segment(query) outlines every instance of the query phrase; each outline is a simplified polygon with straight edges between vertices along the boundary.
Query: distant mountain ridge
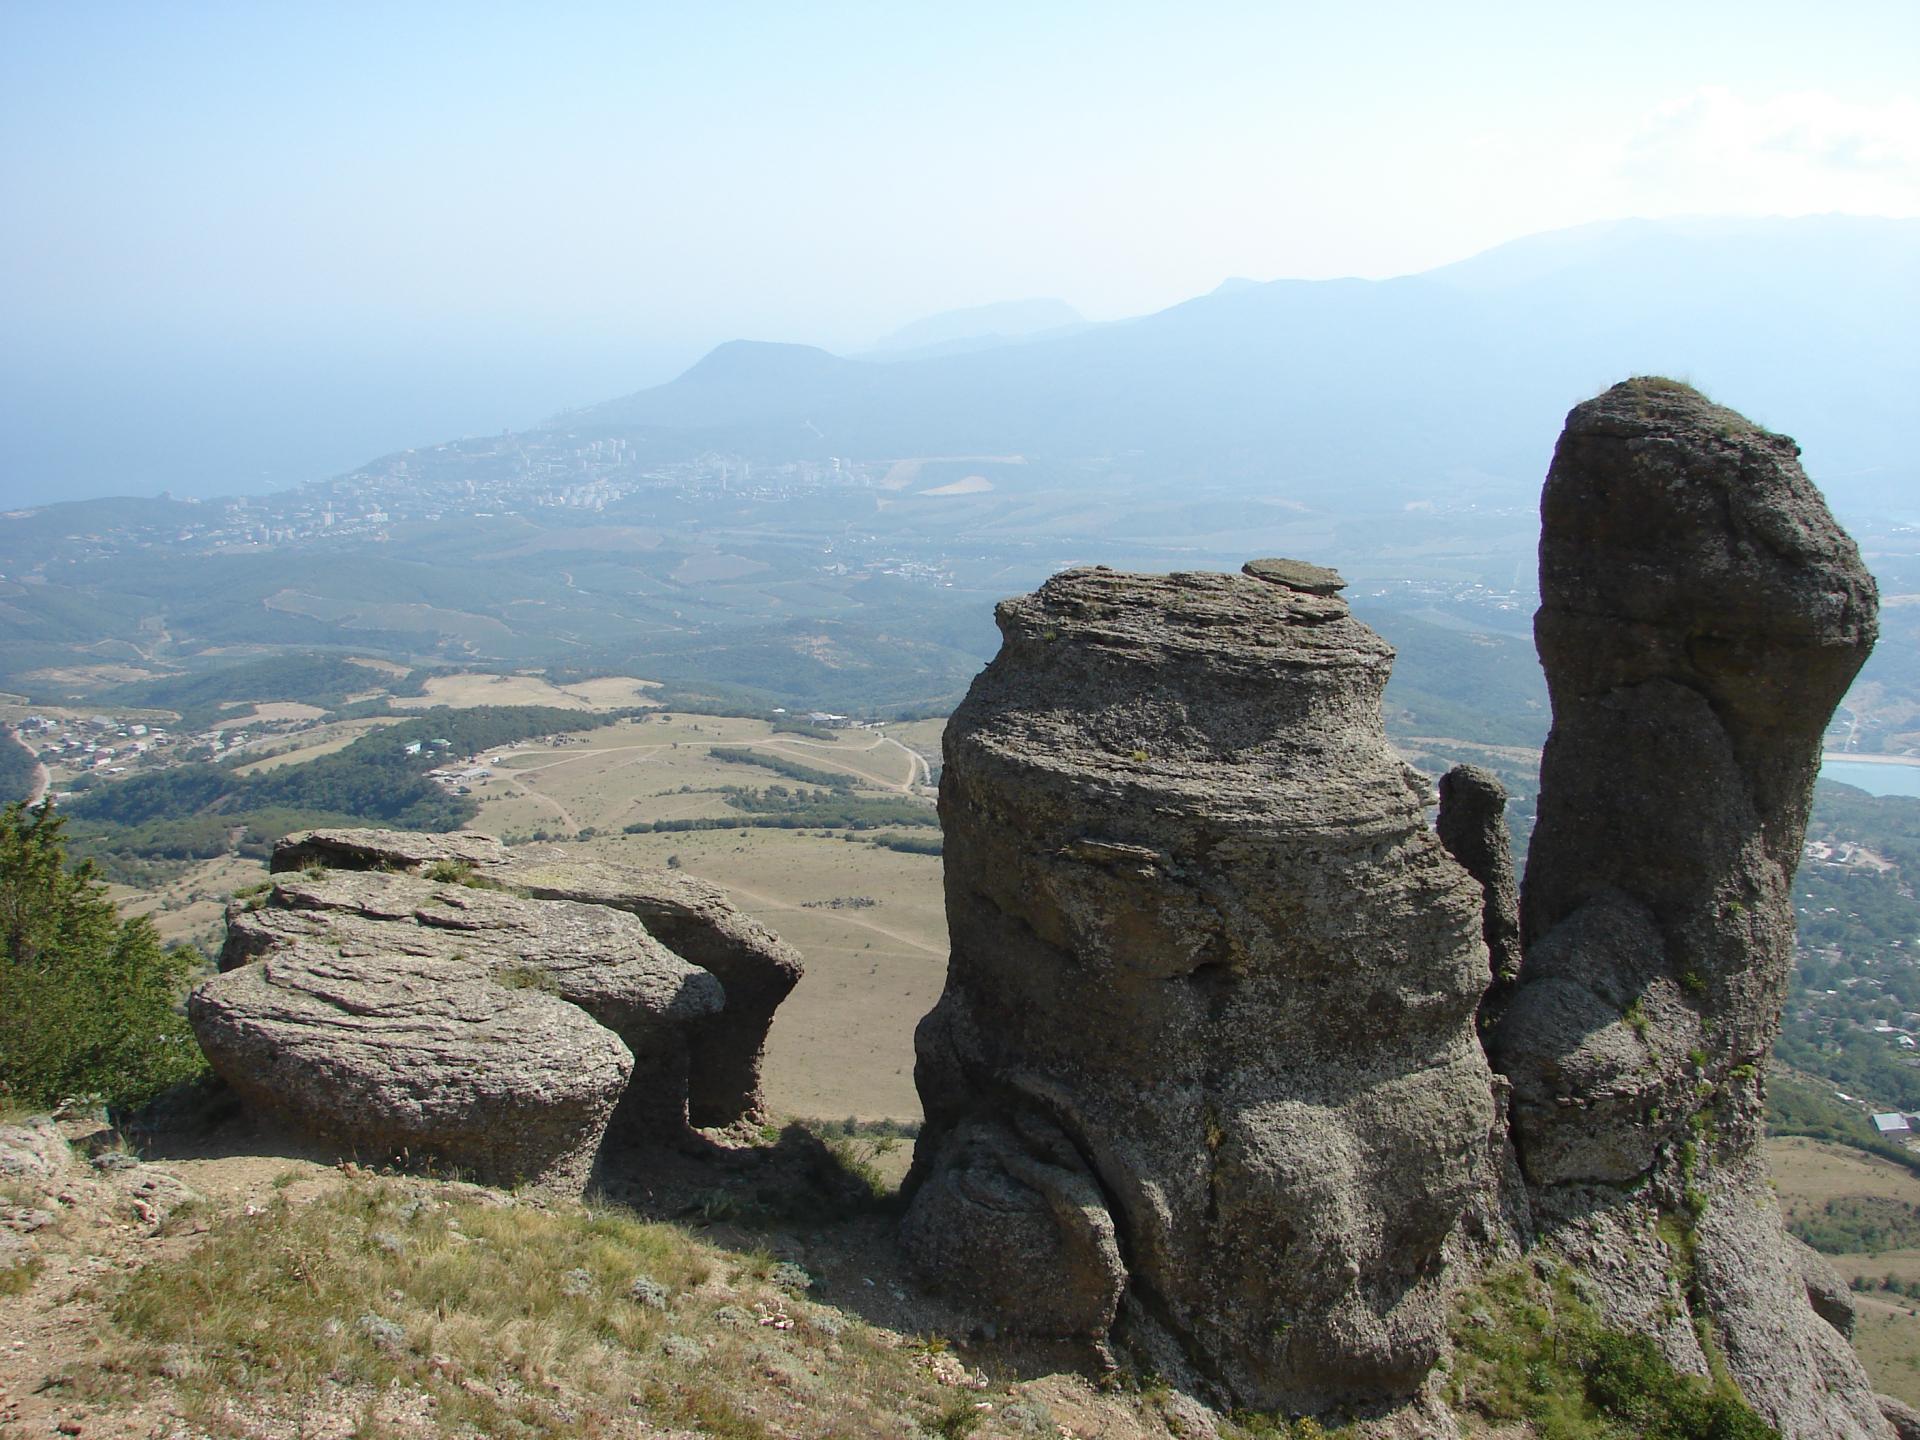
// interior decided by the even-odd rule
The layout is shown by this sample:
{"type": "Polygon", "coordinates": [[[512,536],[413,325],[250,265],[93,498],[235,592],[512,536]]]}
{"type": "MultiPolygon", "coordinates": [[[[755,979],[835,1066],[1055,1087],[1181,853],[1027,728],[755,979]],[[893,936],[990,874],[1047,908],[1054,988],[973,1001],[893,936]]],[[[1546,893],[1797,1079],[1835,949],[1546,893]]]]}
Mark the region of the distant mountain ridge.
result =
{"type": "Polygon", "coordinates": [[[1904,504],[1917,476],[1909,438],[1920,384],[1920,221],[1827,216],[1787,220],[1625,220],[1530,236],[1426,273],[1386,280],[1228,282],[1210,294],[1134,320],[877,363],[802,346],[730,342],[670,383],[567,414],[567,429],[699,431],[751,454],[888,456],[1018,452],[1064,458],[1134,456],[1137,467],[1173,478],[1198,472],[1288,495],[1428,498],[1436,482],[1517,497],[1537,481],[1538,458],[1570,406],[1628,373],[1672,373],[1803,441],[1811,469],[1842,506],[1904,504]]]}
{"type": "Polygon", "coordinates": [[[885,337],[860,355],[875,359],[922,358],[935,354],[988,348],[1038,336],[1058,335],[1089,325],[1084,316],[1065,301],[1048,298],[995,303],[940,313],[914,321],[885,337]]]}

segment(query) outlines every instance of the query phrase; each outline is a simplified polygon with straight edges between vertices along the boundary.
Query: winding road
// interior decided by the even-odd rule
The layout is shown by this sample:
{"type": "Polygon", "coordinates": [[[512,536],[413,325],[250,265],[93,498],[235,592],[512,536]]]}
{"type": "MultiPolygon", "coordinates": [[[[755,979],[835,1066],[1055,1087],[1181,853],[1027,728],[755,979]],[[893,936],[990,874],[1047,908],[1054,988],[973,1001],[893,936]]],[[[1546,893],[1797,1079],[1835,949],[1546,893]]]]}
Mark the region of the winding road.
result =
{"type": "Polygon", "coordinates": [[[27,740],[9,725],[6,730],[7,737],[34,759],[33,777],[25,801],[28,809],[39,805],[45,797],[50,784],[50,773],[45,764],[39,761],[38,754],[27,740]]]}

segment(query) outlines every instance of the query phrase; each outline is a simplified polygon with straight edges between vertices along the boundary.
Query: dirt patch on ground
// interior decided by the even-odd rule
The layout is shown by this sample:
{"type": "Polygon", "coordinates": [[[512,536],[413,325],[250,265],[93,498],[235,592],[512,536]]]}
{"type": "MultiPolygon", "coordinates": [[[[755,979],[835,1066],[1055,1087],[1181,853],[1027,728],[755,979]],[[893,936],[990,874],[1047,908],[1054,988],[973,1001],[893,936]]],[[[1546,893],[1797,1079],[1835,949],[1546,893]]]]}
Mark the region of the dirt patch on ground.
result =
{"type": "Polygon", "coordinates": [[[934,497],[971,495],[989,492],[995,489],[993,482],[983,475],[967,475],[958,480],[920,492],[923,496],[934,497]]]}
{"type": "Polygon", "coordinates": [[[297,702],[250,703],[251,702],[229,702],[220,708],[231,710],[245,709],[247,713],[216,722],[212,729],[220,731],[252,724],[268,722],[318,720],[328,713],[320,707],[297,702]]]}
{"type": "Polygon", "coordinates": [[[26,673],[20,678],[46,685],[70,685],[91,688],[133,683],[160,678],[168,672],[120,664],[99,664],[49,668],[26,673]]]}

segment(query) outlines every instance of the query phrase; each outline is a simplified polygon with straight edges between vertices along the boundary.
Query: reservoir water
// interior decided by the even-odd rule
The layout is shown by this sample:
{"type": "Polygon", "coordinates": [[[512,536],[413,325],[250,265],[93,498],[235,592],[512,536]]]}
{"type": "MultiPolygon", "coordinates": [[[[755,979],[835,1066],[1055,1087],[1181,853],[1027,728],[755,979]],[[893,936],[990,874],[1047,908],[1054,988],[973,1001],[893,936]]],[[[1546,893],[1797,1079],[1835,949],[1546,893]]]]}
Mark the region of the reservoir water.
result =
{"type": "Polygon", "coordinates": [[[1820,778],[1850,785],[1877,795],[1894,795],[1920,797],[1920,764],[1881,763],[1827,758],[1822,763],[1820,778]]]}

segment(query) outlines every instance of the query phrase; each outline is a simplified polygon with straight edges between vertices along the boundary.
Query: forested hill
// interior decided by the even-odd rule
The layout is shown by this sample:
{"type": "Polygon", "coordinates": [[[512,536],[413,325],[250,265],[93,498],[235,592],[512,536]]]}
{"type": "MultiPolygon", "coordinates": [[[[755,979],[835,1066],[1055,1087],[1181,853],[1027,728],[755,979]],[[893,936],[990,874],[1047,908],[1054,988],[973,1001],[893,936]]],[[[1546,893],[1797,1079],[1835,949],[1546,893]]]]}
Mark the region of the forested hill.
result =
{"type": "Polygon", "coordinates": [[[38,768],[34,755],[17,739],[17,732],[8,726],[0,726],[0,804],[30,798],[38,768]]]}

